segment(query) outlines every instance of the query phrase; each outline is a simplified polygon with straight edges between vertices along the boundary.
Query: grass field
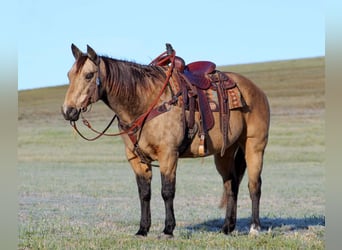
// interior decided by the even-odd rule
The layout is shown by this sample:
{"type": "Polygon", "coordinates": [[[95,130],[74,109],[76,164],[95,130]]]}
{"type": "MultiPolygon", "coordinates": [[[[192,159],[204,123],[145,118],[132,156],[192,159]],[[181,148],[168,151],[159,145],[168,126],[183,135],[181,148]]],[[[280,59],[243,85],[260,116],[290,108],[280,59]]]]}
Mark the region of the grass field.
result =
{"type": "MultiPolygon", "coordinates": [[[[18,174],[21,182],[18,188],[19,215],[19,249],[324,249],[325,223],[324,114],[324,91],[325,65],[324,58],[306,59],[224,67],[220,69],[238,72],[252,79],[267,93],[271,107],[271,121],[270,138],[265,157],[260,214],[263,232],[257,237],[248,236],[251,206],[245,177],[241,185],[238,203],[238,218],[236,231],[229,236],[219,233],[225,213],[218,208],[222,190],[222,181],[215,169],[212,158],[180,160],[177,176],[177,189],[175,201],[175,213],[177,221],[174,238],[170,240],[157,239],[164,225],[164,206],[160,193],[160,178],[158,169],[154,169],[154,174],[151,206],[152,216],[152,225],[149,236],[144,240],[133,236],[139,228],[140,209],[135,178],[124,156],[124,148],[120,138],[103,138],[94,142],[87,142],[75,135],[69,125],[59,113],[67,86],[21,91],[18,95],[18,174]]],[[[97,103],[87,115],[94,127],[103,128],[113,115],[102,103],[97,103]]]]}

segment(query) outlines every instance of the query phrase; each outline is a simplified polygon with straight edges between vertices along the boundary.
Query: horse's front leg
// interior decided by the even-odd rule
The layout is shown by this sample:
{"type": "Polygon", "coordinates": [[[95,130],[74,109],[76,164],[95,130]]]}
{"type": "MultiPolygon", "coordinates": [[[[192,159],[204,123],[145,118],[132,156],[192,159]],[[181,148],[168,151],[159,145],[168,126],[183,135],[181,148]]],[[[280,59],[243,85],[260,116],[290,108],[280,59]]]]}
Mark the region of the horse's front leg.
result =
{"type": "Polygon", "coordinates": [[[159,159],[161,175],[161,185],[162,183],[161,193],[165,206],[165,227],[163,232],[166,237],[173,237],[173,231],[176,225],[176,220],[175,220],[173,203],[175,195],[176,185],[176,172],[178,156],[176,152],[173,153],[167,153],[163,154],[162,158],[159,159]]]}
{"type": "Polygon", "coordinates": [[[135,172],[139,195],[141,210],[140,227],[136,235],[141,236],[147,236],[151,225],[151,215],[150,206],[151,194],[151,190],[152,170],[150,165],[145,164],[141,163],[140,159],[136,155],[126,148],[126,152],[127,158],[131,165],[134,172],[135,172]]]}
{"type": "Polygon", "coordinates": [[[147,178],[144,176],[140,176],[136,175],[136,179],[138,187],[140,201],[141,207],[141,212],[140,227],[136,235],[142,236],[146,236],[149,231],[151,224],[150,199],[151,201],[151,178],[147,178]]]}

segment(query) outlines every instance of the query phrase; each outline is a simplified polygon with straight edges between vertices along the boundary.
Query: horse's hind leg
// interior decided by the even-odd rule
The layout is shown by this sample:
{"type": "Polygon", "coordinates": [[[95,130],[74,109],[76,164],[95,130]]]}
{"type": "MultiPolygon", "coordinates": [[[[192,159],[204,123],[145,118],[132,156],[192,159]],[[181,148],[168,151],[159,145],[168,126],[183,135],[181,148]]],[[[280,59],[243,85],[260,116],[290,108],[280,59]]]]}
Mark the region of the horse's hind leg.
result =
{"type": "Polygon", "coordinates": [[[262,140],[255,138],[251,137],[247,138],[245,146],[245,156],[247,164],[248,180],[248,185],[250,196],[252,203],[252,218],[250,230],[250,234],[257,234],[261,229],[260,221],[259,216],[259,206],[261,194],[261,183],[262,185],[261,175],[263,163],[263,159],[264,151],[267,142],[267,138],[262,140]]]}
{"type": "Polygon", "coordinates": [[[218,171],[222,177],[224,186],[224,191],[221,203],[221,207],[226,206],[226,214],[224,224],[221,230],[226,234],[232,232],[235,228],[236,224],[237,208],[237,202],[239,186],[243,176],[246,168],[246,164],[243,151],[235,145],[227,149],[225,155],[222,157],[218,154],[214,156],[215,160],[216,167],[218,171]]]}
{"type": "Polygon", "coordinates": [[[131,165],[134,172],[135,172],[139,195],[140,200],[141,212],[140,227],[136,235],[141,236],[146,236],[149,231],[151,224],[150,199],[151,201],[151,187],[152,171],[151,166],[141,163],[140,159],[136,155],[126,148],[126,155],[131,165]]]}

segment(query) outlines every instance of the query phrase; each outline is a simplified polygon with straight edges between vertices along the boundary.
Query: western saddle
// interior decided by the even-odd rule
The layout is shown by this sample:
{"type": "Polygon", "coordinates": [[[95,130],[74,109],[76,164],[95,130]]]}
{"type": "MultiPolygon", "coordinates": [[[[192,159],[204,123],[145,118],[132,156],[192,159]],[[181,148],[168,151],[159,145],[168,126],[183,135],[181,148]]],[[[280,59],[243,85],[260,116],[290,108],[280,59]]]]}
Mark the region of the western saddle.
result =
{"type": "Polygon", "coordinates": [[[215,63],[208,61],[197,61],[186,65],[184,60],[180,57],[176,56],[170,44],[166,44],[167,52],[158,57],[150,63],[151,65],[162,66],[167,66],[171,61],[171,55],[174,56],[173,61],[175,72],[179,79],[178,83],[170,83],[171,87],[174,91],[178,90],[178,95],[182,97],[182,104],[183,112],[188,111],[186,122],[187,135],[184,141],[187,141],[180,151],[181,154],[186,149],[188,145],[192,140],[197,131],[200,138],[200,143],[198,153],[201,157],[206,155],[205,139],[210,129],[212,129],[215,123],[213,112],[219,112],[220,116],[220,125],[223,141],[221,152],[222,157],[228,145],[228,133],[230,109],[241,108],[244,104],[241,94],[237,87],[236,83],[225,74],[216,69],[215,63]],[[195,122],[195,112],[199,112],[200,116],[200,127],[198,132],[198,127],[195,122]],[[171,86],[176,84],[179,86],[171,86]]]}

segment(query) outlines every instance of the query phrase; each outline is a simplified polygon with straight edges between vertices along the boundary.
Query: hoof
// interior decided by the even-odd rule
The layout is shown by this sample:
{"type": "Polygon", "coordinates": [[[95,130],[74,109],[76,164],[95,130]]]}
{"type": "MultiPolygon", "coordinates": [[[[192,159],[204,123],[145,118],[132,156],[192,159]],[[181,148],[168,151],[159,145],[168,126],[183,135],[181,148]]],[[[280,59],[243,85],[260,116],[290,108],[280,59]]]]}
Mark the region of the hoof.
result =
{"type": "Polygon", "coordinates": [[[134,235],[138,238],[146,238],[147,236],[147,232],[140,230],[134,235]]]}
{"type": "Polygon", "coordinates": [[[229,235],[234,231],[235,227],[235,225],[233,226],[225,226],[225,225],[221,228],[221,232],[227,235],[229,235]]]}
{"type": "Polygon", "coordinates": [[[223,228],[219,231],[222,233],[226,235],[229,235],[230,233],[228,229],[229,228],[223,228]]]}
{"type": "Polygon", "coordinates": [[[250,228],[249,235],[250,236],[258,236],[261,229],[260,226],[256,226],[255,224],[252,224],[250,228]]]}

